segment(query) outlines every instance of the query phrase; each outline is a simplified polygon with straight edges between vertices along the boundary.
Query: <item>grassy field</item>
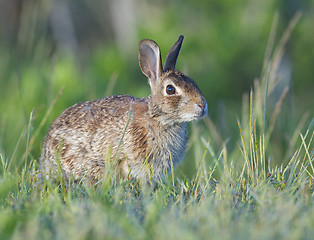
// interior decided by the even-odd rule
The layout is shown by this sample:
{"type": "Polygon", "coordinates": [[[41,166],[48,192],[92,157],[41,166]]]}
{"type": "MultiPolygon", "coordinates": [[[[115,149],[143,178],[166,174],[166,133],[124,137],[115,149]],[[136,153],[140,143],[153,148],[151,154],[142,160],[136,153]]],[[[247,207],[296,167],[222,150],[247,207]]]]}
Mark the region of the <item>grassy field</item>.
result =
{"type": "MultiPolygon", "coordinates": [[[[264,239],[314,239],[314,124],[313,112],[300,108],[294,113],[288,110],[289,119],[285,118],[284,103],[288,94],[288,88],[283,88],[275,102],[272,98],[279,76],[278,69],[283,58],[286,44],[301,15],[296,15],[281,37],[276,36],[278,19],[274,21],[263,63],[261,76],[255,80],[251,91],[243,96],[241,109],[234,110],[233,105],[227,106],[227,115],[225,121],[235,129],[227,137],[223,136],[219,122],[207,117],[202,122],[190,124],[190,139],[188,151],[183,163],[158,182],[152,183],[142,183],[132,179],[119,179],[112,173],[108,173],[105,178],[94,186],[85,185],[84,181],[77,183],[63,181],[62,176],[55,182],[39,178],[38,160],[43,137],[53,118],[70,104],[81,100],[82,93],[86,92],[84,96],[89,99],[95,98],[99,89],[106,89],[105,95],[110,95],[115,84],[123,85],[118,89],[126,90],[123,86],[126,73],[114,74],[110,66],[97,73],[97,55],[88,72],[81,76],[72,58],[52,59],[43,62],[34,57],[32,64],[21,64],[12,60],[14,67],[14,76],[6,75],[6,66],[10,65],[1,58],[1,77],[9,76],[5,91],[0,88],[1,98],[7,104],[0,104],[1,113],[0,150],[0,239],[264,239]],[[106,85],[96,84],[98,74],[111,80],[106,85]],[[95,80],[79,82],[80,77],[84,79],[93,76],[95,80]],[[33,107],[40,100],[46,104],[33,107]],[[235,111],[236,117],[228,117],[235,111]]],[[[116,53],[113,49],[106,58],[101,61],[109,62],[116,53]]],[[[147,90],[139,89],[144,96],[147,90]]],[[[314,104],[307,101],[306,106],[314,104]]]]}
{"type": "MultiPolygon", "coordinates": [[[[239,147],[232,152],[228,152],[224,144],[219,152],[213,152],[210,139],[201,147],[203,156],[199,161],[197,174],[192,179],[177,178],[171,173],[165,178],[154,184],[139,183],[134,180],[120,180],[111,174],[107,175],[105,179],[94,186],[87,186],[83,183],[64,182],[61,177],[56,183],[45,180],[42,183],[38,177],[38,164],[34,159],[27,163],[22,171],[8,170],[8,160],[1,155],[1,166],[2,170],[0,192],[0,239],[7,239],[312,239],[314,232],[313,226],[314,222],[313,133],[313,123],[304,133],[298,133],[301,143],[293,148],[294,153],[286,165],[272,168],[268,158],[267,145],[264,133],[258,134],[256,128],[255,109],[250,104],[249,127],[239,121],[239,147]],[[211,159],[211,164],[206,166],[204,159],[211,159]],[[243,158],[231,157],[241,153],[243,158]]],[[[252,90],[251,101],[256,96],[252,90]]]]}

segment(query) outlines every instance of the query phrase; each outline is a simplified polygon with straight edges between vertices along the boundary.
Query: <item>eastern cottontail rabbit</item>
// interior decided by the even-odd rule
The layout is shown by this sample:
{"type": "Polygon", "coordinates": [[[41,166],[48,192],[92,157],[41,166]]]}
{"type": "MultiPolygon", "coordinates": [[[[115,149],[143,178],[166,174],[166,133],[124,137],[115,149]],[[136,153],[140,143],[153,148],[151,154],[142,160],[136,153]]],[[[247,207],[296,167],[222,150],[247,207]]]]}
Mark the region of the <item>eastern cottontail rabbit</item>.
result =
{"type": "Polygon", "coordinates": [[[51,169],[55,173],[57,169],[61,168],[63,176],[68,179],[73,177],[76,181],[84,177],[93,182],[100,178],[104,172],[108,158],[116,164],[117,170],[123,175],[145,179],[149,177],[156,178],[170,171],[173,163],[173,167],[182,160],[186,147],[187,140],[186,129],[186,122],[200,119],[207,114],[207,104],[199,89],[193,80],[174,69],[184,36],[181,36],[168,53],[163,69],[158,45],[152,40],[142,40],[139,45],[139,64],[143,73],[148,77],[152,95],[141,99],[126,95],[112,96],[93,101],[78,103],[64,111],[52,124],[43,144],[43,150],[40,161],[43,171],[47,173],[51,169]]]}

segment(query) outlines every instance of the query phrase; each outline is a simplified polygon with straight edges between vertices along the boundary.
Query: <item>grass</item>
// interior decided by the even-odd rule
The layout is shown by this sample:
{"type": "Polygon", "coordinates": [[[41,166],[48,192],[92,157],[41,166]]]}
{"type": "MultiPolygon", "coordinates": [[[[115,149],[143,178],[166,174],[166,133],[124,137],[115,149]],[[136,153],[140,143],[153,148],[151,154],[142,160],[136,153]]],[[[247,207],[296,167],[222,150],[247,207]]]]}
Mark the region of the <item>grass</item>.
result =
{"type": "Polygon", "coordinates": [[[270,36],[261,77],[257,79],[249,95],[244,98],[242,112],[235,123],[238,127],[238,136],[232,136],[239,145],[231,150],[228,146],[228,140],[222,139],[216,126],[208,117],[204,121],[204,125],[192,124],[190,149],[187,161],[195,161],[196,173],[190,178],[178,173],[180,169],[171,172],[157,183],[153,184],[140,183],[133,179],[119,179],[107,172],[106,178],[94,186],[85,185],[84,181],[77,183],[63,181],[61,176],[58,182],[38,179],[39,170],[37,159],[31,154],[40,132],[47,123],[48,116],[61,94],[61,90],[44,115],[37,128],[33,128],[34,110],[30,113],[28,122],[17,143],[11,157],[7,157],[1,152],[0,159],[0,239],[212,239],[312,239],[314,235],[314,162],[314,119],[309,119],[310,114],[305,114],[293,129],[286,156],[278,166],[272,154],[273,135],[277,120],[287,93],[285,88],[275,105],[274,112],[267,111],[267,100],[278,80],[277,70],[283,55],[284,46],[294,26],[299,18],[298,14],[291,22],[278,45],[275,48],[276,19],[270,36]],[[13,165],[14,153],[25,147],[24,155],[20,160],[25,164],[13,165]]]}
{"type": "MultiPolygon", "coordinates": [[[[314,235],[313,224],[314,219],[313,188],[313,156],[310,148],[313,144],[313,132],[307,131],[305,135],[301,134],[302,142],[287,166],[267,170],[256,162],[250,162],[249,152],[256,148],[255,139],[252,145],[253,149],[246,149],[242,139],[241,150],[246,160],[242,171],[237,172],[233,164],[229,164],[228,155],[225,148],[217,155],[217,161],[213,168],[200,168],[194,179],[177,179],[173,182],[171,174],[156,185],[141,184],[132,180],[121,180],[107,176],[113,181],[104,181],[93,187],[87,186],[82,182],[78,184],[60,181],[56,183],[45,180],[41,183],[37,176],[39,171],[35,160],[21,172],[12,173],[4,168],[4,173],[1,178],[0,199],[1,204],[0,215],[0,235],[1,239],[136,239],[206,239],[210,236],[220,239],[309,239],[314,235]],[[212,175],[218,169],[223,172],[217,181],[212,175]]],[[[4,160],[1,156],[2,168],[6,165],[4,160]]],[[[263,149],[257,147],[258,153],[263,149]]]]}

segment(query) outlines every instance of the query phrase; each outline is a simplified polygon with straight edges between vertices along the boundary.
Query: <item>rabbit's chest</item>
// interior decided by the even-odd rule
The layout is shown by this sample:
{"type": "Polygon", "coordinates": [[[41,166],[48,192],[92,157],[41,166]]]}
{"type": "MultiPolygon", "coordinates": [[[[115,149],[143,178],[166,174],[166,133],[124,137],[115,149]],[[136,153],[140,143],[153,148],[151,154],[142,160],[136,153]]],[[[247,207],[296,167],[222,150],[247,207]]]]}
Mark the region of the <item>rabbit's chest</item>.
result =
{"type": "Polygon", "coordinates": [[[174,166],[182,160],[185,152],[187,140],[186,131],[186,124],[169,127],[166,129],[161,129],[155,126],[143,125],[131,123],[126,133],[125,140],[122,147],[123,151],[122,157],[126,155],[127,161],[121,161],[121,167],[126,175],[130,172],[132,175],[140,177],[148,176],[148,172],[150,172],[156,177],[171,171],[171,167],[174,166]]]}
{"type": "Polygon", "coordinates": [[[182,161],[186,147],[187,142],[186,129],[186,124],[180,126],[176,126],[158,134],[153,134],[151,141],[150,162],[154,169],[154,175],[158,175],[163,174],[167,171],[171,170],[171,167],[182,161]]]}

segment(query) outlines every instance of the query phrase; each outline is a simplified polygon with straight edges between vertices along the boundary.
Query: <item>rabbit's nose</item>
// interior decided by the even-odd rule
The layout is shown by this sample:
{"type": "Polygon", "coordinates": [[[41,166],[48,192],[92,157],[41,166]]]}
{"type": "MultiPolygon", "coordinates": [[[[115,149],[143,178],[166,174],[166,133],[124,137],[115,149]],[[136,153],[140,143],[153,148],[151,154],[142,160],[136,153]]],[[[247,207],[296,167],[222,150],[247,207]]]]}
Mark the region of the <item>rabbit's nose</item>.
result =
{"type": "Polygon", "coordinates": [[[204,110],[206,105],[203,103],[197,105],[199,106],[202,110],[204,110]]]}
{"type": "Polygon", "coordinates": [[[201,109],[200,116],[203,117],[206,115],[207,115],[207,104],[205,100],[204,102],[200,102],[202,103],[197,104],[200,109],[201,109]]]}

